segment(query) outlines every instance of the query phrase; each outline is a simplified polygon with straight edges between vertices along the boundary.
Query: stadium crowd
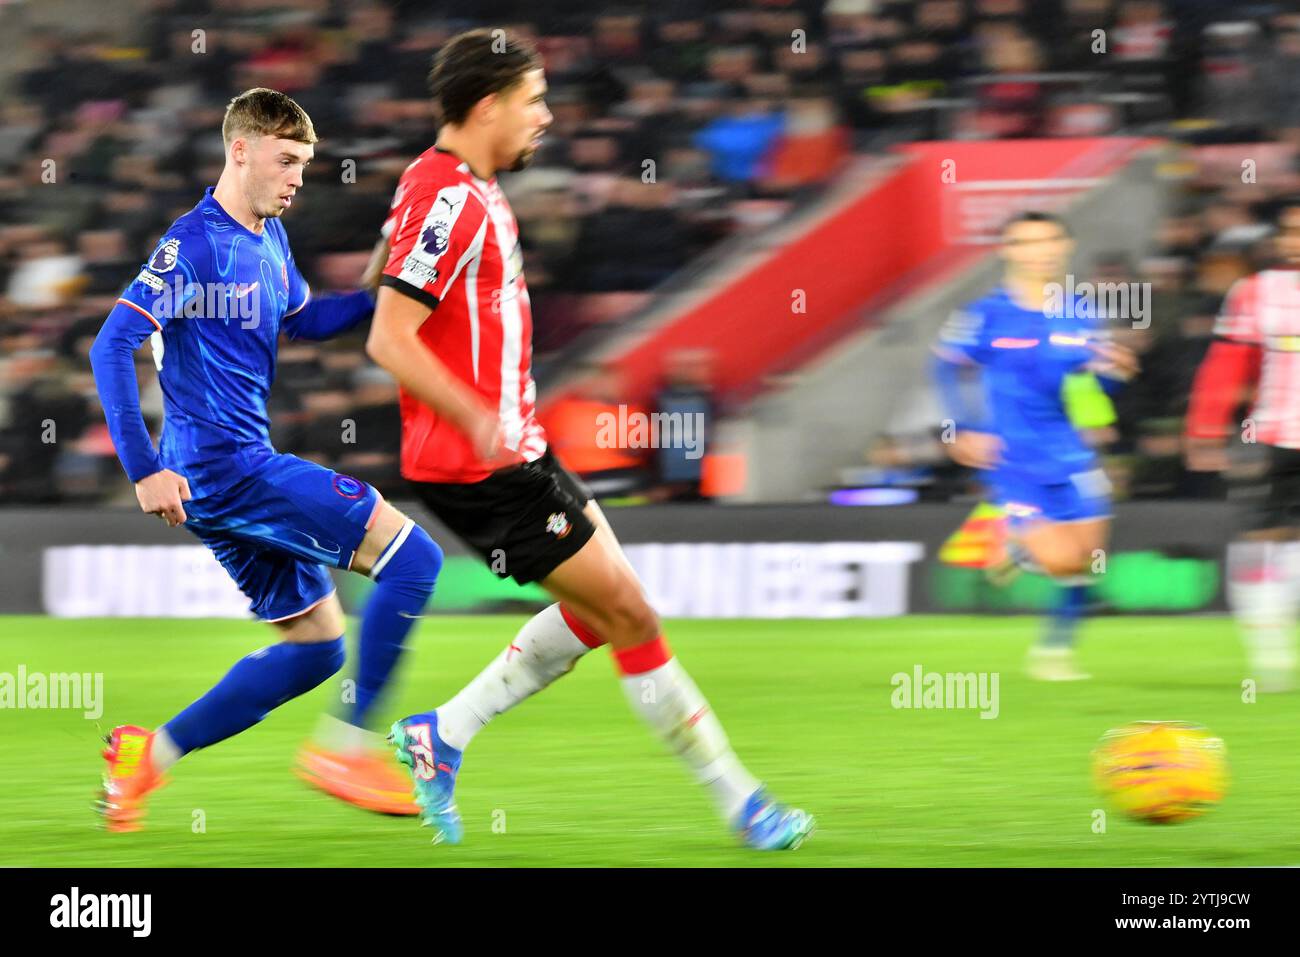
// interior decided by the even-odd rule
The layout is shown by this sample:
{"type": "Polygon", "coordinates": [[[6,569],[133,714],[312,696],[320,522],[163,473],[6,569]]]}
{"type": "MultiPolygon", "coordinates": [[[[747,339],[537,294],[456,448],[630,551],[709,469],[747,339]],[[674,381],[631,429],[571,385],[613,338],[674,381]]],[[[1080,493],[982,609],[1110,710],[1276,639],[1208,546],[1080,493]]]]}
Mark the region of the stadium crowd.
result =
{"type": "MultiPolygon", "coordinates": [[[[470,22],[454,4],[325,0],[150,0],[139,18],[119,17],[111,29],[77,24],[30,30],[21,55],[0,72],[0,493],[6,503],[130,499],[98,406],[86,352],[112,303],[172,219],[189,209],[222,168],[219,122],[229,97],[250,86],[272,86],[300,100],[322,138],[288,227],[299,266],[317,290],[355,286],[402,169],[432,142],[435,123],[425,84],[430,57],[445,37],[467,26],[500,23],[530,35],[545,55],[554,123],[534,166],[505,183],[521,227],[534,314],[536,363],[567,353],[587,330],[611,327],[646,305],[662,283],[724,242],[761,229],[816,195],[850,157],[916,138],[1098,135],[1141,128],[1189,143],[1180,207],[1159,227],[1160,250],[1140,262],[1105,260],[1097,269],[1152,282],[1158,296],[1152,328],[1134,341],[1149,358],[1143,378],[1119,403],[1116,424],[1101,439],[1124,458],[1134,495],[1204,492],[1176,466],[1177,423],[1217,305],[1228,284],[1266,254],[1268,203],[1294,171],[1299,132],[1300,20],[1274,3],[1233,14],[1206,0],[753,0],[629,3],[600,15],[561,0],[478,0],[470,22]],[[1191,155],[1192,146],[1267,140],[1273,187],[1248,189],[1191,155]],[[1089,54],[1102,28],[1110,56],[1089,54]]],[[[367,360],[358,335],[329,343],[282,343],[272,406],[272,442],[278,447],[356,475],[387,491],[398,490],[396,386],[367,360]]],[[[871,452],[875,465],[915,465],[942,475],[929,444],[890,441],[871,452]]],[[[683,476],[648,458],[623,464],[640,477],[631,487],[682,487],[683,476]]],[[[138,356],[143,403],[154,427],[161,421],[161,398],[146,349],[138,356]]],[[[707,385],[695,379],[689,401],[708,407],[707,385]]]]}

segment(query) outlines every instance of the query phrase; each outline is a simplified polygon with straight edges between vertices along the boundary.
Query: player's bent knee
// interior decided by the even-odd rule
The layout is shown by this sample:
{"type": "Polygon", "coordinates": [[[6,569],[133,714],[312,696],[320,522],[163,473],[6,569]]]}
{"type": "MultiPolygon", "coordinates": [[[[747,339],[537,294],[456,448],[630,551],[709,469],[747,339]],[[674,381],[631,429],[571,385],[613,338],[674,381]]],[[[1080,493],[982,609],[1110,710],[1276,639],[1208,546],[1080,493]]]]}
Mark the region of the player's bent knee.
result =
{"type": "Polygon", "coordinates": [[[401,512],[386,501],[382,501],[372,524],[358,547],[350,565],[349,570],[368,575],[372,574],[374,566],[384,552],[402,532],[409,519],[401,512]]]}
{"type": "Polygon", "coordinates": [[[404,592],[425,601],[433,592],[444,561],[444,552],[423,528],[408,519],[394,538],[379,556],[370,571],[370,577],[383,584],[398,583],[404,592]]]}
{"type": "Polygon", "coordinates": [[[1084,573],[1088,569],[1091,559],[1091,552],[1083,548],[1075,541],[1056,534],[1039,534],[1031,541],[1026,541],[1025,546],[1032,560],[1044,574],[1056,578],[1074,576],[1084,573]]]}
{"type": "Polygon", "coordinates": [[[1070,563],[1063,558],[1059,553],[1050,552],[1037,556],[1037,562],[1042,570],[1047,576],[1055,578],[1071,574],[1070,563]]]}
{"type": "Polygon", "coordinates": [[[606,612],[607,621],[604,626],[610,641],[621,646],[637,645],[654,640],[660,634],[660,623],[657,615],[641,594],[624,596],[613,603],[606,612]]]}
{"type": "Polygon", "coordinates": [[[1044,557],[1041,563],[1044,570],[1049,576],[1058,578],[1081,575],[1089,569],[1089,556],[1085,553],[1078,553],[1063,551],[1055,551],[1044,557]]]}

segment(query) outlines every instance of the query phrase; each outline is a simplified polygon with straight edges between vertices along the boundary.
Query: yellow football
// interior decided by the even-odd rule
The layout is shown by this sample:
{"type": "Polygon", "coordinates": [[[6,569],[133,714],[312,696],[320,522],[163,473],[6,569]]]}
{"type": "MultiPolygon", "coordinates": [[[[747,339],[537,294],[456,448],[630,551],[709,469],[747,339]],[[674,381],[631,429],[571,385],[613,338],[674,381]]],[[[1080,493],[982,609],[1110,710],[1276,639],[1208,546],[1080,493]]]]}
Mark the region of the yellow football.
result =
{"type": "Polygon", "coordinates": [[[1182,722],[1144,721],[1131,724],[1106,732],[1093,754],[1093,769],[1097,786],[1115,807],[1131,818],[1149,823],[1175,823],[1199,816],[1216,805],[1224,796],[1228,776],[1224,742],[1202,728],[1182,722]]]}

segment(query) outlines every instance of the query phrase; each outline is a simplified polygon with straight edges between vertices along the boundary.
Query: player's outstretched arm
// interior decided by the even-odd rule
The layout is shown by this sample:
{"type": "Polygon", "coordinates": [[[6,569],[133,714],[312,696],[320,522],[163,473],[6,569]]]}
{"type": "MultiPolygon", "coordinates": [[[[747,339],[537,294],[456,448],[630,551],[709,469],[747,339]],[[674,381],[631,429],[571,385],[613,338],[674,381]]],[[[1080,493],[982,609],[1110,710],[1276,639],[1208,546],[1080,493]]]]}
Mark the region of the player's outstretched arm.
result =
{"type": "Polygon", "coordinates": [[[973,398],[971,384],[963,380],[973,374],[978,376],[981,370],[979,366],[951,354],[940,348],[935,348],[931,361],[931,373],[944,415],[958,429],[984,430],[984,411],[973,398]]]}
{"type": "Polygon", "coordinates": [[[301,307],[285,316],[283,329],[289,338],[318,341],[328,339],[342,334],[357,326],[371,315],[375,300],[372,292],[366,288],[351,293],[316,297],[310,295],[301,307]]]}
{"type": "Polygon", "coordinates": [[[981,371],[979,365],[964,359],[957,361],[961,356],[940,347],[935,348],[932,363],[932,375],[936,384],[945,417],[951,425],[953,432],[952,441],[944,444],[950,456],[961,465],[982,470],[992,469],[1000,461],[1002,446],[1000,438],[988,430],[983,409],[974,400],[962,380],[963,375],[972,371],[977,374],[981,371]]]}
{"type": "Polygon", "coordinates": [[[135,485],[137,497],[143,511],[161,516],[173,527],[187,520],[181,502],[190,498],[188,484],[182,476],[165,469],[149,435],[140,406],[134,359],[134,352],[152,332],[150,320],[137,306],[119,300],[98,334],[90,352],[92,370],[113,443],[125,471],[135,485]]]}
{"type": "Polygon", "coordinates": [[[1259,348],[1251,343],[1220,339],[1212,344],[1195,377],[1185,423],[1186,456],[1188,467],[1194,471],[1222,471],[1227,465],[1225,443],[1230,430],[1229,425],[1233,411],[1242,403],[1249,388],[1258,379],[1261,355],[1259,348]]]}
{"type": "Polygon", "coordinates": [[[955,310],[941,328],[938,339],[933,345],[930,372],[946,417],[960,430],[987,431],[982,396],[981,381],[985,350],[986,329],[983,314],[979,309],[955,310]]]}
{"type": "Polygon", "coordinates": [[[387,286],[379,288],[374,316],[365,348],[371,359],[392,374],[406,391],[449,422],[470,439],[477,455],[489,464],[513,464],[519,458],[504,447],[497,414],[484,403],[474,391],[462,383],[418,338],[418,328],[431,314],[428,306],[387,286]]]}
{"type": "Polygon", "coordinates": [[[381,239],[373,251],[361,278],[360,289],[352,293],[314,298],[309,287],[290,257],[291,268],[290,275],[292,292],[296,295],[290,302],[302,301],[287,312],[282,327],[288,338],[318,341],[335,337],[349,331],[371,316],[375,303],[375,293],[388,253],[387,239],[381,239]]]}
{"type": "Polygon", "coordinates": [[[1259,380],[1263,362],[1260,298],[1260,280],[1257,275],[1236,281],[1226,296],[1215,324],[1215,338],[1195,375],[1184,427],[1187,466],[1194,471],[1223,471],[1228,465],[1226,442],[1230,433],[1232,414],[1247,398],[1249,391],[1259,380]]]}

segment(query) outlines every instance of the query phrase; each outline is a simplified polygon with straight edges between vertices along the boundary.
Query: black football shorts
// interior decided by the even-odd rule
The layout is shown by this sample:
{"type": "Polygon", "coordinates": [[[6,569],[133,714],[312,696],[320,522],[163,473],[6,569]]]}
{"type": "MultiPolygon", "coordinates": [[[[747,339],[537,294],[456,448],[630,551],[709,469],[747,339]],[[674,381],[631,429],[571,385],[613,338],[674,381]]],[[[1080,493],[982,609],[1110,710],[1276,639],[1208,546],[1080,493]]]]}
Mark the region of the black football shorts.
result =
{"type": "Polygon", "coordinates": [[[1278,447],[1268,449],[1269,458],[1267,471],[1255,481],[1249,483],[1244,495],[1243,525],[1246,531],[1257,531],[1287,528],[1300,529],[1300,450],[1278,447]]]}
{"type": "Polygon", "coordinates": [[[595,526],[582,509],[593,497],[589,488],[555,459],[549,448],[538,460],[503,469],[478,482],[450,483],[409,482],[415,494],[438,519],[481,556],[499,578],[513,577],[520,585],[541,580],[583,547],[595,532],[595,526]]]}

